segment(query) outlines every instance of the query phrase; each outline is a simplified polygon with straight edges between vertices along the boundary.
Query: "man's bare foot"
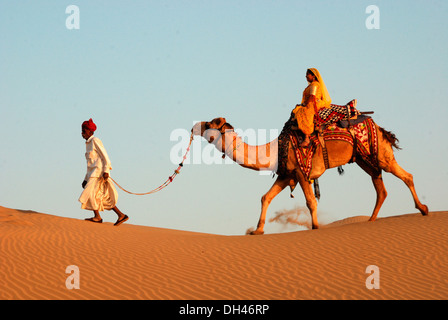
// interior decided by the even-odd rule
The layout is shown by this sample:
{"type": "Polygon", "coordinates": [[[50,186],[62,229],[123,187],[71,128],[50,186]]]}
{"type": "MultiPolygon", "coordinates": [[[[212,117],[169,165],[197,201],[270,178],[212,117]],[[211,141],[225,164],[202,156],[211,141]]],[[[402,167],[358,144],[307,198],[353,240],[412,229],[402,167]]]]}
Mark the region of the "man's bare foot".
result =
{"type": "Polygon", "coordinates": [[[104,221],[101,219],[97,219],[94,217],[90,218],[88,218],[84,220],[96,223],[101,223],[104,221]]]}
{"type": "Polygon", "coordinates": [[[125,215],[121,217],[119,217],[119,218],[114,225],[114,226],[118,226],[129,219],[130,218],[126,215],[125,215]]]}

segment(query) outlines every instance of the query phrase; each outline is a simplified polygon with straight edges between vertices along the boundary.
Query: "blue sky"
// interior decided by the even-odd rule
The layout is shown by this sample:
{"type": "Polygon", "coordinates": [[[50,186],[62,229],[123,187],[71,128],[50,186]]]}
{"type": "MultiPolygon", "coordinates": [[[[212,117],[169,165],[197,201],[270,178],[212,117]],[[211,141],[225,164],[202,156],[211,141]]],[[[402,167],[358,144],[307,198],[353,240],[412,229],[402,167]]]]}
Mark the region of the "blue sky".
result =
{"type": "MultiPolygon", "coordinates": [[[[0,0],[0,187],[0,205],[13,208],[34,210],[65,217],[83,219],[91,215],[80,208],[78,200],[85,171],[85,145],[80,133],[80,123],[92,117],[99,127],[96,134],[103,142],[112,161],[114,179],[131,191],[144,192],[159,186],[178,167],[170,160],[170,150],[180,142],[170,139],[174,130],[190,130],[194,122],[224,116],[235,128],[280,131],[306,86],[305,72],[310,66],[320,69],[334,104],[344,104],[355,97],[361,110],[375,111],[374,121],[397,135],[403,150],[396,152],[397,161],[412,174],[420,198],[433,211],[448,210],[448,145],[445,139],[448,93],[448,42],[447,29],[448,3],[444,1],[241,1],[35,1],[29,2],[0,0]],[[80,30],[66,29],[66,7],[73,4],[80,9],[80,30]],[[380,30],[366,29],[366,9],[372,3],[380,9],[380,30]]],[[[257,223],[260,211],[260,198],[274,182],[273,178],[233,165],[187,164],[170,186],[153,196],[133,196],[119,191],[118,207],[129,215],[133,224],[221,234],[242,234],[257,223]]],[[[375,202],[375,193],[369,177],[355,165],[346,165],[344,176],[339,177],[336,170],[328,170],[320,180],[322,197],[318,207],[323,220],[337,220],[356,215],[370,215],[375,202]]],[[[415,212],[410,192],[402,182],[388,174],[383,174],[388,195],[379,217],[415,212]]],[[[276,216],[274,212],[306,205],[298,187],[292,200],[286,190],[273,201],[268,212],[268,219],[276,216]]],[[[191,152],[200,152],[208,143],[196,138],[191,152]]],[[[283,228],[267,223],[266,232],[280,232],[283,228]]],[[[116,217],[112,212],[104,212],[105,221],[115,221],[116,217]]]]}

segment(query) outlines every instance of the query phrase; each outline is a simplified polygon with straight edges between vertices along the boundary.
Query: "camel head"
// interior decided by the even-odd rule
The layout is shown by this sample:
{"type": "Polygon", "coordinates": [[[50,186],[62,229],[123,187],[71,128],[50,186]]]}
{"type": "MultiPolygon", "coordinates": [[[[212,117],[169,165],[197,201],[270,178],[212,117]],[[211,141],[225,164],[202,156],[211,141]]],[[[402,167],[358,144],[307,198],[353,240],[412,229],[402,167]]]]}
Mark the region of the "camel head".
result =
{"type": "Polygon", "coordinates": [[[233,131],[234,128],[228,123],[225,118],[220,117],[214,119],[209,122],[199,122],[194,125],[191,131],[195,135],[199,135],[203,137],[211,143],[220,135],[224,134],[227,131],[233,131]]]}

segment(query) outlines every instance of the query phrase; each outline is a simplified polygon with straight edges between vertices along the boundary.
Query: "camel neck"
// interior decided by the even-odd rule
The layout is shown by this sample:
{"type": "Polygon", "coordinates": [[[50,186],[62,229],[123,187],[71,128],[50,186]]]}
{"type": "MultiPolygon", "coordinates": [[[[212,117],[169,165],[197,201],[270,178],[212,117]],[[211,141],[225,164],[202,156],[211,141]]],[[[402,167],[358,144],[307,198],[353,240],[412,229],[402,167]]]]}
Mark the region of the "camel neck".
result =
{"type": "Polygon", "coordinates": [[[227,132],[215,145],[220,151],[224,153],[235,162],[244,167],[259,171],[263,170],[276,171],[278,160],[278,138],[266,144],[258,146],[248,145],[234,132],[227,132]]]}

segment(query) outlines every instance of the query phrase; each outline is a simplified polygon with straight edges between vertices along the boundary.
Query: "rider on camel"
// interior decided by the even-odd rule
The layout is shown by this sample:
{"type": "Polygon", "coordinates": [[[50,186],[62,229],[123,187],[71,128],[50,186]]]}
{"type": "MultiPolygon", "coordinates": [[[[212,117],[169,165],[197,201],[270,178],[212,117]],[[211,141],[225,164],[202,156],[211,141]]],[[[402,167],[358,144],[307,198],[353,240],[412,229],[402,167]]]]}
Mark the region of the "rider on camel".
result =
{"type": "Polygon", "coordinates": [[[307,69],[306,78],[309,84],[303,92],[301,104],[296,106],[292,112],[294,113],[299,129],[304,133],[305,137],[304,141],[299,145],[302,147],[307,147],[310,142],[309,136],[314,132],[314,117],[320,109],[330,107],[331,99],[324,82],[318,70],[314,68],[307,69]]]}

